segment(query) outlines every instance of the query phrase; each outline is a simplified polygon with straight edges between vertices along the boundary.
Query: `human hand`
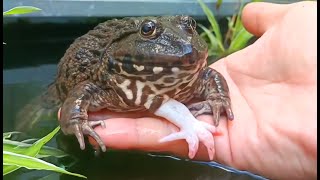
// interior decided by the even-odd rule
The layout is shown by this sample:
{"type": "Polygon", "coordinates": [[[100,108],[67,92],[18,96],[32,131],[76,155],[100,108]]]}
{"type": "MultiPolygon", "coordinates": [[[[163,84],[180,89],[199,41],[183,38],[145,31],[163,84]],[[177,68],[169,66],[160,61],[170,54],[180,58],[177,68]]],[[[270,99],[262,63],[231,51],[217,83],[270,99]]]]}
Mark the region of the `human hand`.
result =
{"type": "MultiPolygon", "coordinates": [[[[223,135],[214,137],[215,143],[215,161],[240,169],[250,171],[270,178],[281,179],[308,179],[316,177],[317,156],[316,113],[316,40],[317,36],[316,21],[316,2],[301,2],[296,4],[282,5],[263,3],[252,3],[246,6],[243,12],[243,22],[248,31],[262,37],[252,45],[221,60],[211,66],[223,74],[228,83],[235,118],[233,122],[224,120],[220,121],[219,130],[223,135]]],[[[158,140],[178,130],[175,126],[165,120],[153,117],[151,118],[112,118],[105,121],[107,128],[96,127],[96,131],[108,147],[116,149],[132,149],[155,152],[166,152],[181,157],[188,157],[188,146],[184,140],[160,144],[158,140]]],[[[104,111],[89,114],[90,119],[107,119],[107,115],[114,117],[111,112],[104,111]]],[[[208,160],[207,149],[201,145],[195,159],[208,160]]],[[[202,116],[198,119],[212,123],[212,116],[202,116]]]]}

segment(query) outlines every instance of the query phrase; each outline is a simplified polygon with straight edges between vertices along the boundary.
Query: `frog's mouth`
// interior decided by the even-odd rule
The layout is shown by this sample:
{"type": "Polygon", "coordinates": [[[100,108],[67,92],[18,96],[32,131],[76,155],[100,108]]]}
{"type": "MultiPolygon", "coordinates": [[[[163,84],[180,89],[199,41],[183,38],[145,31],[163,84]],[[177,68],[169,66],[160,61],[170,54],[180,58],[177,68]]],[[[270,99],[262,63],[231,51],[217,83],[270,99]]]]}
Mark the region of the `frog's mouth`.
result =
{"type": "Polygon", "coordinates": [[[173,74],[171,73],[177,74],[185,72],[192,73],[197,72],[201,68],[203,68],[206,64],[207,53],[203,54],[195,53],[191,53],[181,56],[167,54],[163,56],[162,54],[143,56],[139,55],[133,56],[127,55],[123,56],[119,56],[115,58],[109,58],[108,63],[108,68],[112,71],[118,73],[132,75],[148,75],[169,74],[173,74]]]}
{"type": "Polygon", "coordinates": [[[201,49],[197,49],[190,44],[176,45],[170,46],[166,46],[158,44],[159,46],[147,46],[148,44],[140,43],[138,48],[132,51],[125,50],[123,49],[119,49],[112,54],[113,59],[111,60],[110,64],[119,64],[125,72],[132,73],[137,72],[150,74],[151,73],[160,71],[161,68],[163,73],[170,73],[172,68],[177,69],[177,68],[182,69],[188,70],[197,69],[199,64],[201,65],[205,62],[208,55],[206,48],[201,49]]]}

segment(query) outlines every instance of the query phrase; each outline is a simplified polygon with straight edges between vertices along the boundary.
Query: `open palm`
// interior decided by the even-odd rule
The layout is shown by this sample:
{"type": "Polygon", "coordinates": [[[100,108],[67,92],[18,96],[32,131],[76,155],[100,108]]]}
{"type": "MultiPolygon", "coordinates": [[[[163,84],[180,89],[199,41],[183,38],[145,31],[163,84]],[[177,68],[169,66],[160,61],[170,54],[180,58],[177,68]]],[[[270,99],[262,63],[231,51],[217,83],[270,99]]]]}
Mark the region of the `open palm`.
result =
{"type": "MultiPolygon", "coordinates": [[[[211,66],[224,75],[228,83],[235,118],[233,122],[224,120],[220,121],[219,130],[222,135],[214,137],[215,143],[215,161],[240,169],[252,171],[270,178],[283,179],[315,178],[317,162],[316,112],[316,51],[316,2],[302,2],[288,5],[279,5],[264,3],[253,3],[246,6],[243,12],[243,22],[248,31],[257,36],[262,36],[254,44],[219,61],[211,66]]],[[[119,149],[137,149],[145,151],[165,152],[187,158],[188,148],[184,140],[160,144],[159,139],[178,130],[175,126],[162,119],[154,118],[112,118],[105,121],[107,128],[96,127],[96,131],[108,147],[119,149]]],[[[200,145],[199,151],[195,158],[199,160],[208,160],[206,149],[200,145]]],[[[110,112],[90,113],[90,119],[111,116],[110,112]]],[[[212,123],[212,118],[208,116],[200,116],[198,119],[212,123]]]]}

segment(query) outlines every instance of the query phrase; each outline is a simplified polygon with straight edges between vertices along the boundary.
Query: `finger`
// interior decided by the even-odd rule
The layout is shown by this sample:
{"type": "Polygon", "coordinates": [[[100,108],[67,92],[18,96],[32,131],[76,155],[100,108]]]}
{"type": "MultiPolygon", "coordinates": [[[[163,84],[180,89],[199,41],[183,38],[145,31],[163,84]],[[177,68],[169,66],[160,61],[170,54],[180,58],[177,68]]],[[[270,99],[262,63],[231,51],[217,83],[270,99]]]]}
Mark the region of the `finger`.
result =
{"type": "Polygon", "coordinates": [[[60,120],[61,114],[61,108],[59,108],[58,113],[58,120],[60,120]]]}
{"type": "MultiPolygon", "coordinates": [[[[123,118],[117,118],[115,119],[110,119],[106,120],[106,128],[102,128],[99,126],[95,128],[96,133],[98,134],[106,146],[114,149],[133,150],[140,150],[150,152],[164,152],[175,155],[175,156],[187,158],[188,156],[188,145],[185,140],[180,140],[169,142],[163,143],[159,143],[159,140],[171,134],[180,131],[177,127],[167,121],[162,119],[152,118],[141,118],[137,119],[123,118]]],[[[201,160],[208,160],[207,149],[200,143],[199,149],[194,159],[201,160]]],[[[209,116],[203,116],[200,118],[208,122],[212,122],[212,118],[209,116]]],[[[89,138],[91,144],[96,145],[96,142],[91,138],[89,138]]]]}
{"type": "Polygon", "coordinates": [[[244,27],[248,30],[248,31],[256,36],[260,36],[262,35],[270,28],[282,18],[286,12],[290,9],[291,5],[284,5],[276,4],[261,2],[257,2],[255,3],[250,3],[245,6],[242,13],[242,19],[244,27]]]}

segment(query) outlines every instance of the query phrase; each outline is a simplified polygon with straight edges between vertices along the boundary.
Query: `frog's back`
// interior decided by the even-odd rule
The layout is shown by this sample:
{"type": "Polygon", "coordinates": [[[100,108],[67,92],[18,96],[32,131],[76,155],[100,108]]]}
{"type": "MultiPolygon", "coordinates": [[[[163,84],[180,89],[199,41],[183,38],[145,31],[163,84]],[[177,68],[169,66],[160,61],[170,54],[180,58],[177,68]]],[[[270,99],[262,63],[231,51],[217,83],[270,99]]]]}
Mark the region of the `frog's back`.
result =
{"type": "Polygon", "coordinates": [[[92,30],[80,37],[75,40],[70,46],[67,50],[64,55],[61,59],[58,65],[58,70],[56,79],[54,83],[56,87],[57,93],[60,99],[63,100],[65,99],[68,92],[72,89],[78,84],[82,82],[93,78],[93,76],[96,76],[96,69],[105,59],[104,55],[107,50],[107,48],[111,45],[113,41],[120,37],[121,34],[126,31],[129,31],[135,26],[133,18],[125,18],[120,20],[116,19],[110,20],[105,22],[98,25],[92,30]]]}

